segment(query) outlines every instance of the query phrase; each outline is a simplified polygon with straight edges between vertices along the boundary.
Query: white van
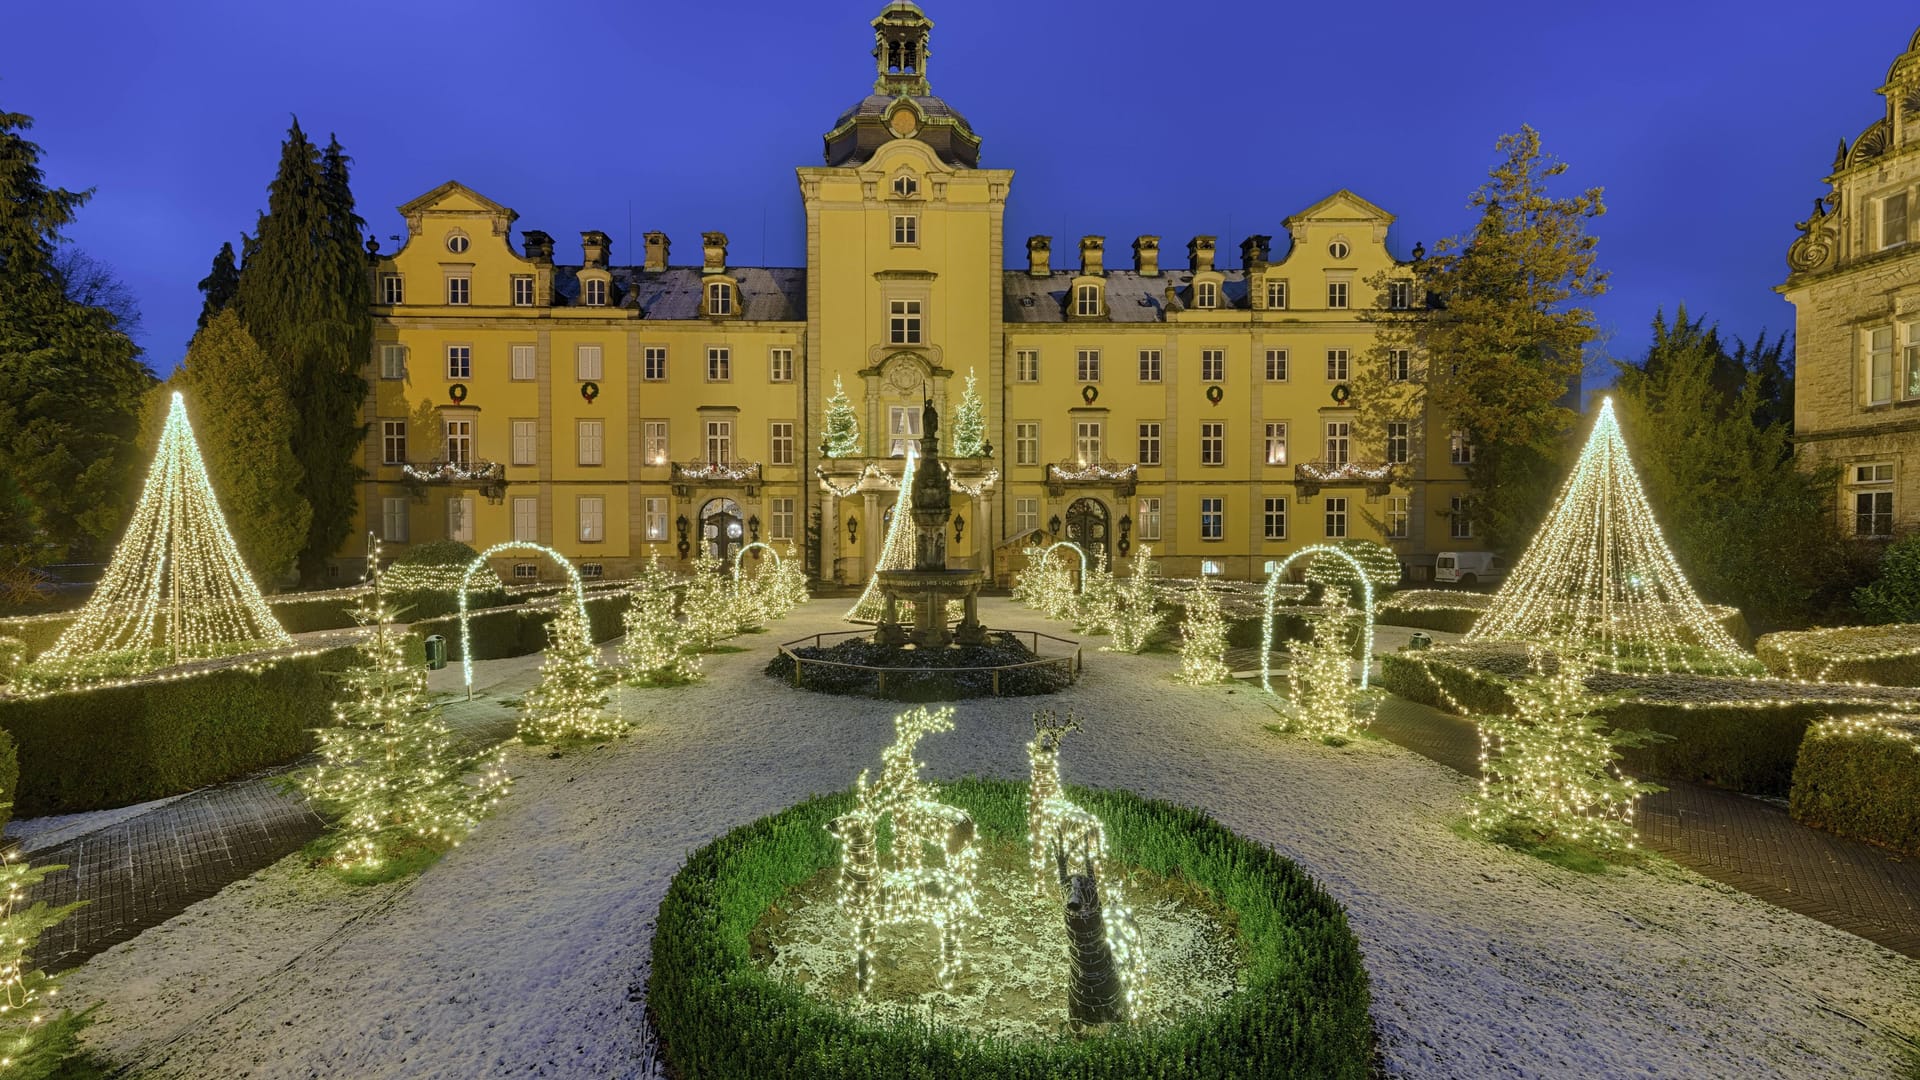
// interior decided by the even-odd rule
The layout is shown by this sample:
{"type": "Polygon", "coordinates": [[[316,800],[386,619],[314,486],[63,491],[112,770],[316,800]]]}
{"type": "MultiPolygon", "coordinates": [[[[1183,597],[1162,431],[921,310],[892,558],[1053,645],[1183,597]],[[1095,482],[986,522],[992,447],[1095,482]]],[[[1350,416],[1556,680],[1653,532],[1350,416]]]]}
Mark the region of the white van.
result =
{"type": "Polygon", "coordinates": [[[1436,582],[1454,583],[1471,586],[1483,582],[1497,581],[1505,575],[1507,567],[1502,558],[1490,552],[1440,552],[1436,558],[1434,578],[1436,582]]]}

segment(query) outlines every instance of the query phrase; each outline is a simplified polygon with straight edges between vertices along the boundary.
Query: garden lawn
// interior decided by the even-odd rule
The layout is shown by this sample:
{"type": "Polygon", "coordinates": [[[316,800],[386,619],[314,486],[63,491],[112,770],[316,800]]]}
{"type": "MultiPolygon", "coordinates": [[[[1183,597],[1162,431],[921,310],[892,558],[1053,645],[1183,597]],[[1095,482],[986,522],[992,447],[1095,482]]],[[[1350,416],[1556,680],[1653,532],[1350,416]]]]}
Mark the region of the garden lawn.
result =
{"type": "MultiPolygon", "coordinates": [[[[1024,778],[1032,707],[1073,708],[1085,727],[1062,751],[1063,778],[1202,806],[1225,825],[1298,861],[1345,905],[1365,954],[1384,1066],[1390,1074],[1416,1077],[1686,1075],[1770,1077],[1903,1075],[1902,1046],[1920,1038],[1920,963],[1672,867],[1585,876],[1456,834],[1470,784],[1447,769],[1390,745],[1366,739],[1338,749],[1262,730],[1275,719],[1256,689],[1178,687],[1175,656],[1089,653],[1083,683],[1059,696],[962,702],[956,732],[927,738],[919,750],[932,775],[1024,778]]],[[[850,782],[860,768],[877,767],[897,704],[800,692],[760,675],[774,642],[839,627],[846,600],[811,602],[739,653],[707,656],[703,684],[618,694],[640,726],[624,743],[556,758],[516,746],[508,759],[519,781],[499,813],[416,882],[351,891],[287,860],[94,959],[71,975],[66,993],[75,1005],[102,1004],[86,1045],[151,1077],[308,1076],[419,1077],[648,1075],[644,998],[653,914],[684,854],[732,827],[850,782]]],[[[983,602],[988,625],[1065,631],[1003,600],[983,602]]]]}

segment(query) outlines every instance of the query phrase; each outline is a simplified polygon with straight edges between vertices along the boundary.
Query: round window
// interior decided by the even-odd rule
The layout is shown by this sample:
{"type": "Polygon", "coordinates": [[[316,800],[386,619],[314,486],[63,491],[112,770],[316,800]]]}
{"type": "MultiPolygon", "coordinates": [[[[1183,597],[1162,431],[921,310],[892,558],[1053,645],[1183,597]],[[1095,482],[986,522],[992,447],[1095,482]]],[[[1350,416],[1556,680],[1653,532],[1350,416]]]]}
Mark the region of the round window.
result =
{"type": "Polygon", "coordinates": [[[454,233],[449,236],[446,242],[447,249],[453,254],[461,254],[467,251],[470,243],[468,237],[461,233],[454,233]]]}
{"type": "Polygon", "coordinates": [[[1337,260],[1343,260],[1349,256],[1350,250],[1348,243],[1342,240],[1336,240],[1330,244],[1328,250],[1331,257],[1337,260]]]}

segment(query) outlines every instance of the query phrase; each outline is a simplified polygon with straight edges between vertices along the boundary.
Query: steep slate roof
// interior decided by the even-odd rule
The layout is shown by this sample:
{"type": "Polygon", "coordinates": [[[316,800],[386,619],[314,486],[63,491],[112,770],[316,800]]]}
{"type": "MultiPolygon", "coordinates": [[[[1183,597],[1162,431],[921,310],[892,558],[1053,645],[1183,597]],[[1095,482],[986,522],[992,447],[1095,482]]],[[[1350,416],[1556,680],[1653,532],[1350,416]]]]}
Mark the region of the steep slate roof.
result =
{"type": "MultiPolygon", "coordinates": [[[[1166,291],[1170,286],[1180,291],[1183,304],[1194,274],[1186,270],[1164,270],[1157,276],[1144,276],[1133,270],[1108,270],[1103,277],[1109,315],[1104,321],[1119,323],[1147,323],[1164,321],[1166,291]]],[[[1065,323],[1068,297],[1075,271],[1054,271],[1046,277],[1035,277],[1022,270],[1004,271],[1003,318],[1006,323],[1065,323]]],[[[1243,269],[1218,270],[1223,277],[1221,309],[1247,309],[1249,286],[1243,269]]]]}
{"type": "MultiPolygon", "coordinates": [[[[612,307],[639,308],[645,320],[693,320],[702,318],[703,273],[699,267],[670,267],[663,271],[649,271],[630,266],[609,268],[613,284],[612,307]]],[[[737,318],[749,321],[805,321],[806,273],[804,268],[727,267],[727,272],[739,282],[741,313],[737,318]]],[[[579,266],[554,266],[554,306],[579,306],[579,266]]]]}

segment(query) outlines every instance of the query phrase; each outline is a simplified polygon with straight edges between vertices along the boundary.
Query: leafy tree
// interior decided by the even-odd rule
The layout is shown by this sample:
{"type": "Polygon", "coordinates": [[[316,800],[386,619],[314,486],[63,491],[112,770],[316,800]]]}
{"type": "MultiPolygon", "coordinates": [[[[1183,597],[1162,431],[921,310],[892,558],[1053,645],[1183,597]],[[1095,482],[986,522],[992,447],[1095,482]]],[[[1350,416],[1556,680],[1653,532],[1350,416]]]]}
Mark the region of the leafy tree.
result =
{"type": "Polygon", "coordinates": [[[1907,537],[1892,545],[1885,551],[1878,579],[1854,592],[1854,602],[1861,616],[1873,623],[1920,623],[1920,535],[1907,537]]]}
{"type": "Polygon", "coordinates": [[[291,447],[298,419],[286,370],[270,361],[231,310],[222,310],[194,336],[180,376],[195,418],[197,440],[231,533],[256,579],[269,587],[290,577],[306,541],[312,510],[303,493],[303,473],[291,447]]]}
{"type": "Polygon", "coordinates": [[[305,473],[305,492],[312,508],[307,540],[298,559],[302,577],[314,582],[325,577],[326,561],[347,537],[356,503],[356,484],[361,474],[355,458],[365,431],[359,417],[365,391],[361,370],[368,353],[371,329],[366,312],[371,297],[360,240],[362,221],[355,215],[348,180],[348,160],[335,140],[321,153],[294,121],[283,144],[280,163],[253,238],[246,246],[234,303],[244,323],[267,354],[289,371],[301,412],[292,447],[305,473]]]}
{"type": "Polygon", "coordinates": [[[0,473],[9,479],[0,496],[0,538],[8,538],[3,554],[13,565],[99,556],[124,526],[139,457],[134,443],[142,395],[152,380],[122,320],[133,312],[123,288],[90,259],[60,250],[61,233],[92,194],[47,187],[39,163],[40,147],[23,137],[33,121],[25,115],[0,112],[0,473]]]}
{"type": "Polygon", "coordinates": [[[204,329],[215,315],[232,307],[238,288],[240,276],[231,242],[223,242],[213,261],[209,274],[199,282],[197,286],[203,295],[203,307],[197,322],[197,329],[204,329]]]}
{"type": "Polygon", "coordinates": [[[844,390],[840,377],[836,375],[833,393],[826,402],[824,444],[825,456],[834,458],[859,456],[862,451],[858,420],[854,408],[844,390]]]}
{"type": "Polygon", "coordinates": [[[952,428],[953,450],[956,457],[977,457],[985,453],[987,429],[983,404],[977,392],[976,378],[973,371],[969,369],[962,398],[957,408],[952,428]]]}
{"type": "Polygon", "coordinates": [[[1502,157],[1469,201],[1480,217],[1469,235],[1442,240],[1431,255],[1371,279],[1383,300],[1367,317],[1379,331],[1353,389],[1363,437],[1377,445],[1389,420],[1417,420],[1423,410],[1463,433],[1474,452],[1468,472],[1476,521],[1494,545],[1507,550],[1526,542],[1551,500],[1575,417],[1565,400],[1583,368],[1583,349],[1594,337],[1593,314],[1576,300],[1605,293],[1608,275],[1597,268],[1588,222],[1606,212],[1600,187],[1571,196],[1556,196],[1549,189],[1569,168],[1543,150],[1538,132],[1526,125],[1495,144],[1502,157]],[[1400,310],[1389,307],[1387,283],[1411,275],[1412,297],[1425,301],[1400,310]],[[1389,361],[1401,349],[1416,358],[1416,379],[1396,380],[1389,361]]]}

